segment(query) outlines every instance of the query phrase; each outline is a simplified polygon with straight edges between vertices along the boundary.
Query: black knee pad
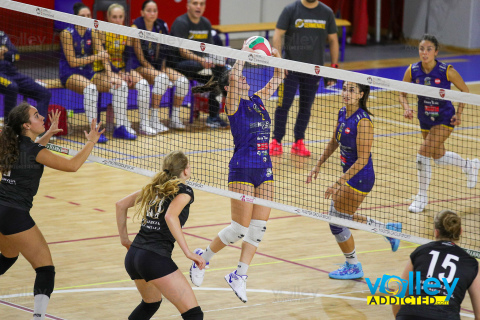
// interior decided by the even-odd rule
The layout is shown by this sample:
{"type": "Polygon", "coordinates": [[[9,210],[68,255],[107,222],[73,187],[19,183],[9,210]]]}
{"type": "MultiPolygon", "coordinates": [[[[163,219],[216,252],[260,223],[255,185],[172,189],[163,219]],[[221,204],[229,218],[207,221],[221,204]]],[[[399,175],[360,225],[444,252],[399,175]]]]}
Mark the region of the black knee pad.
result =
{"type": "Polygon", "coordinates": [[[201,306],[197,306],[181,314],[181,315],[184,320],[203,320],[203,312],[200,307],[201,306]]]}
{"type": "Polygon", "coordinates": [[[35,269],[36,273],[37,273],[34,285],[34,295],[42,294],[46,295],[50,298],[51,293],[53,292],[55,279],[55,266],[44,266],[35,269]]]}
{"type": "Polygon", "coordinates": [[[19,256],[12,258],[8,258],[4,256],[0,253],[0,275],[2,275],[17,261],[18,257],[19,256]]]}
{"type": "Polygon", "coordinates": [[[142,300],[142,301],[135,309],[130,315],[127,320],[147,320],[151,318],[156,313],[159,308],[161,304],[162,300],[152,303],[147,303],[142,300]]]}

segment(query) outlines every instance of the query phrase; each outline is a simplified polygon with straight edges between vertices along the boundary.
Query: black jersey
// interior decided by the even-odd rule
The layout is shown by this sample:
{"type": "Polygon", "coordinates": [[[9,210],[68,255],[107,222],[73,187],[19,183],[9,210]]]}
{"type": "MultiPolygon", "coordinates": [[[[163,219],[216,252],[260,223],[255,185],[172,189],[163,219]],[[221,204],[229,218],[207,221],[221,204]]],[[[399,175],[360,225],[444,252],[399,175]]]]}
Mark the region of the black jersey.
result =
{"type": "Polygon", "coordinates": [[[32,206],[33,199],[38,190],[40,181],[44,170],[44,166],[36,161],[36,157],[41,150],[45,148],[43,145],[33,142],[28,136],[19,136],[19,154],[18,159],[14,164],[11,171],[3,173],[0,185],[0,204],[12,207],[23,209],[29,211],[32,206]]]}
{"type": "MultiPolygon", "coordinates": [[[[413,266],[414,272],[421,271],[421,282],[422,286],[425,280],[432,277],[440,280],[442,287],[437,295],[447,296],[443,283],[442,278],[446,278],[451,286],[455,277],[459,279],[447,306],[435,305],[429,305],[417,306],[405,305],[401,306],[398,316],[420,316],[431,319],[460,319],[460,307],[466,292],[477,275],[478,271],[478,262],[461,248],[452,242],[446,241],[434,241],[417,248],[410,256],[413,266]]],[[[416,277],[414,277],[413,292],[416,293],[416,277]]],[[[421,287],[420,291],[422,296],[428,296],[421,287]]]]}
{"type": "Polygon", "coordinates": [[[154,206],[150,207],[147,214],[146,223],[142,225],[131,246],[133,246],[154,252],[163,256],[171,257],[172,252],[174,247],[175,239],[171,233],[165,220],[165,215],[170,204],[177,195],[182,194],[188,194],[191,198],[190,202],[183,208],[179,216],[180,224],[183,227],[189,216],[189,211],[190,205],[194,200],[194,194],[192,188],[184,184],[179,184],[179,191],[173,198],[162,200],[158,206],[158,210],[155,211],[154,206]]]}

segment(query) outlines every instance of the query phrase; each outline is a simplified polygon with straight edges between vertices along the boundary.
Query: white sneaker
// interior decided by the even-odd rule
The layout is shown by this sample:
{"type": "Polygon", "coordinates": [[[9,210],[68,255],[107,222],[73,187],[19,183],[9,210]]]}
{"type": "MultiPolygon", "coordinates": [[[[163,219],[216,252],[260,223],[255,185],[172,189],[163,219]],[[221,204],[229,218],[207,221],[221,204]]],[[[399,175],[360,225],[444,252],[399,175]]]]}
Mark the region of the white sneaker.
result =
{"type": "Polygon", "coordinates": [[[170,127],[174,129],[181,130],[185,130],[186,127],[185,126],[179,119],[172,119],[170,122],[170,127]]]}
{"type": "MultiPolygon", "coordinates": [[[[145,123],[142,123],[141,121],[139,130],[140,134],[152,136],[157,134],[157,131],[155,130],[145,123]]],[[[128,131],[128,128],[127,129],[128,131]]]]}
{"type": "Polygon", "coordinates": [[[415,213],[419,213],[423,211],[428,203],[428,197],[425,195],[417,194],[414,201],[412,203],[409,207],[409,211],[415,213]]]}
{"type": "Polygon", "coordinates": [[[246,293],[246,283],[248,276],[246,275],[237,275],[237,271],[235,270],[234,272],[230,273],[225,276],[225,279],[240,300],[245,303],[248,301],[246,293]]]}
{"type": "Polygon", "coordinates": [[[160,122],[155,122],[154,124],[151,120],[150,125],[150,127],[154,130],[155,130],[157,134],[165,132],[169,130],[168,127],[167,127],[160,122]]]}
{"type": "Polygon", "coordinates": [[[480,160],[478,159],[472,159],[474,160],[469,160],[471,164],[470,168],[466,170],[467,178],[467,187],[470,188],[474,188],[476,185],[478,177],[478,175],[480,167],[480,160]]]}
{"type": "MultiPolygon", "coordinates": [[[[192,262],[192,265],[190,269],[190,277],[191,281],[195,286],[200,287],[203,282],[205,273],[205,269],[209,266],[209,262],[207,262],[206,267],[202,270],[201,271],[195,263],[196,262],[192,262]]],[[[204,250],[203,250],[199,248],[195,249],[194,253],[201,256],[204,252],[204,250]]]]}
{"type": "Polygon", "coordinates": [[[137,134],[135,130],[131,127],[131,125],[127,126],[125,126],[125,128],[129,134],[134,135],[136,135],[137,134]]]}

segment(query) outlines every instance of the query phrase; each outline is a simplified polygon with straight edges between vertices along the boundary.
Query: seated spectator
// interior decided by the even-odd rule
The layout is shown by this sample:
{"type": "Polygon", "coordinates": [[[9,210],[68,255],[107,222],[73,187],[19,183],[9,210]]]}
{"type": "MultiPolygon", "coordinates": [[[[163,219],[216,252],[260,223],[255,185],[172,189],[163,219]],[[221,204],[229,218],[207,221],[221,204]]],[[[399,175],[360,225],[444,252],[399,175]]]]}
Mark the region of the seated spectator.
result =
{"type": "MultiPolygon", "coordinates": [[[[171,128],[178,129],[186,129],[180,118],[180,109],[184,99],[188,92],[189,86],[189,82],[187,78],[180,73],[170,68],[166,67],[167,50],[166,46],[145,40],[140,40],[136,39],[134,48],[136,55],[133,64],[133,68],[149,82],[153,86],[151,127],[155,129],[159,132],[163,132],[169,130],[158,120],[158,109],[163,95],[166,91],[171,81],[176,88],[174,97],[172,115],[170,124],[171,128]]],[[[169,33],[167,24],[162,20],[158,18],[158,8],[155,0],[145,0],[142,6],[141,16],[134,21],[132,27],[153,32],[164,34],[169,33]]]]}
{"type": "MultiPolygon", "coordinates": [[[[154,135],[158,132],[150,127],[149,118],[150,92],[150,88],[148,83],[139,73],[132,69],[133,41],[132,39],[124,35],[107,32],[100,32],[99,36],[100,42],[104,47],[109,55],[110,59],[110,63],[103,63],[99,61],[94,62],[94,70],[96,73],[92,81],[96,84],[100,91],[110,89],[111,78],[120,81],[121,85],[115,84],[111,91],[114,96],[112,104],[116,118],[116,126],[113,134],[113,138],[136,139],[136,133],[132,128],[126,112],[128,88],[137,89],[137,104],[140,116],[139,133],[146,135],[154,135]]],[[[122,5],[116,4],[111,4],[107,11],[107,18],[108,22],[120,25],[124,25],[125,15],[125,11],[122,5]]]]}
{"type": "MultiPolygon", "coordinates": [[[[109,63],[109,55],[103,50],[98,39],[98,32],[86,27],[72,25],[63,30],[60,35],[61,45],[61,51],[60,66],[59,70],[61,83],[68,89],[83,95],[84,108],[89,125],[93,119],[97,119],[97,109],[98,95],[97,86],[90,81],[94,77],[93,62],[97,61],[109,63]],[[94,54],[94,46],[96,47],[98,53],[94,54]]],[[[74,14],[82,17],[91,18],[91,13],[89,8],[81,2],[76,2],[73,8],[74,14]]],[[[97,143],[106,143],[107,139],[102,133],[97,143]]]]}
{"type": "MultiPolygon", "coordinates": [[[[189,49],[179,48],[176,61],[171,61],[173,68],[191,79],[205,83],[213,76],[214,80],[219,79],[221,74],[227,70],[223,58],[212,57],[203,53],[187,50],[189,49]],[[212,75],[198,73],[205,69],[211,69],[212,75]]],[[[212,37],[212,29],[210,21],[203,16],[206,4],[206,0],[187,0],[187,13],[177,17],[172,26],[171,35],[178,37],[197,41],[205,43],[213,44],[212,37]]],[[[228,125],[219,117],[220,103],[217,99],[217,93],[211,92],[209,96],[209,116],[207,119],[207,126],[214,128],[227,127],[228,125]]],[[[224,86],[221,86],[223,96],[227,96],[224,90],[224,86]]]]}
{"type": "Polygon", "coordinates": [[[19,72],[13,62],[20,60],[20,57],[17,50],[8,37],[3,31],[0,31],[0,94],[4,94],[4,123],[7,123],[8,114],[17,104],[17,94],[19,93],[28,98],[34,99],[37,103],[37,109],[40,115],[47,118],[48,108],[51,96],[51,92],[41,85],[37,83],[31,78],[19,72]]]}

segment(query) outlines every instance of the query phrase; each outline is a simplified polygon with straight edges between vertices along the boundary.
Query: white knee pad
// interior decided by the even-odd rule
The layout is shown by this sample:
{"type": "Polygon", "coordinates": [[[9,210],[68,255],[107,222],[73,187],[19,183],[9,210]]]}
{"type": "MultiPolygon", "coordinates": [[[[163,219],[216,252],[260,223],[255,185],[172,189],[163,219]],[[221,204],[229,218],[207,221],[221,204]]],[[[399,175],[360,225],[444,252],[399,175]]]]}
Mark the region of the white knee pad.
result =
{"type": "Polygon", "coordinates": [[[189,86],[189,82],[187,78],[185,77],[180,77],[174,84],[176,88],[175,91],[175,95],[179,97],[183,97],[187,95],[188,94],[189,86]]]}
{"type": "Polygon", "coordinates": [[[83,90],[84,100],[83,98],[85,111],[89,124],[92,120],[97,118],[96,110],[97,112],[98,93],[97,88],[95,84],[90,84],[83,90]]]}
{"type": "Polygon", "coordinates": [[[266,221],[260,220],[251,220],[247,233],[244,239],[242,240],[256,247],[258,247],[260,242],[261,242],[266,231],[266,221]]]}
{"type": "Polygon", "coordinates": [[[351,232],[349,228],[333,224],[330,224],[330,227],[331,231],[335,238],[337,242],[338,243],[342,243],[347,241],[351,236],[351,232]]]}
{"type": "Polygon", "coordinates": [[[225,228],[218,233],[218,235],[221,241],[226,245],[232,244],[241,239],[244,237],[248,230],[248,228],[243,226],[232,220],[231,225],[225,228]]]}
{"type": "Polygon", "coordinates": [[[135,86],[135,87],[137,91],[137,101],[143,103],[149,103],[150,99],[150,90],[148,82],[144,79],[141,79],[135,86]]]}
{"type": "Polygon", "coordinates": [[[161,95],[163,96],[168,88],[170,83],[169,79],[167,75],[163,73],[161,73],[155,78],[152,93],[157,95],[161,95]]]}

